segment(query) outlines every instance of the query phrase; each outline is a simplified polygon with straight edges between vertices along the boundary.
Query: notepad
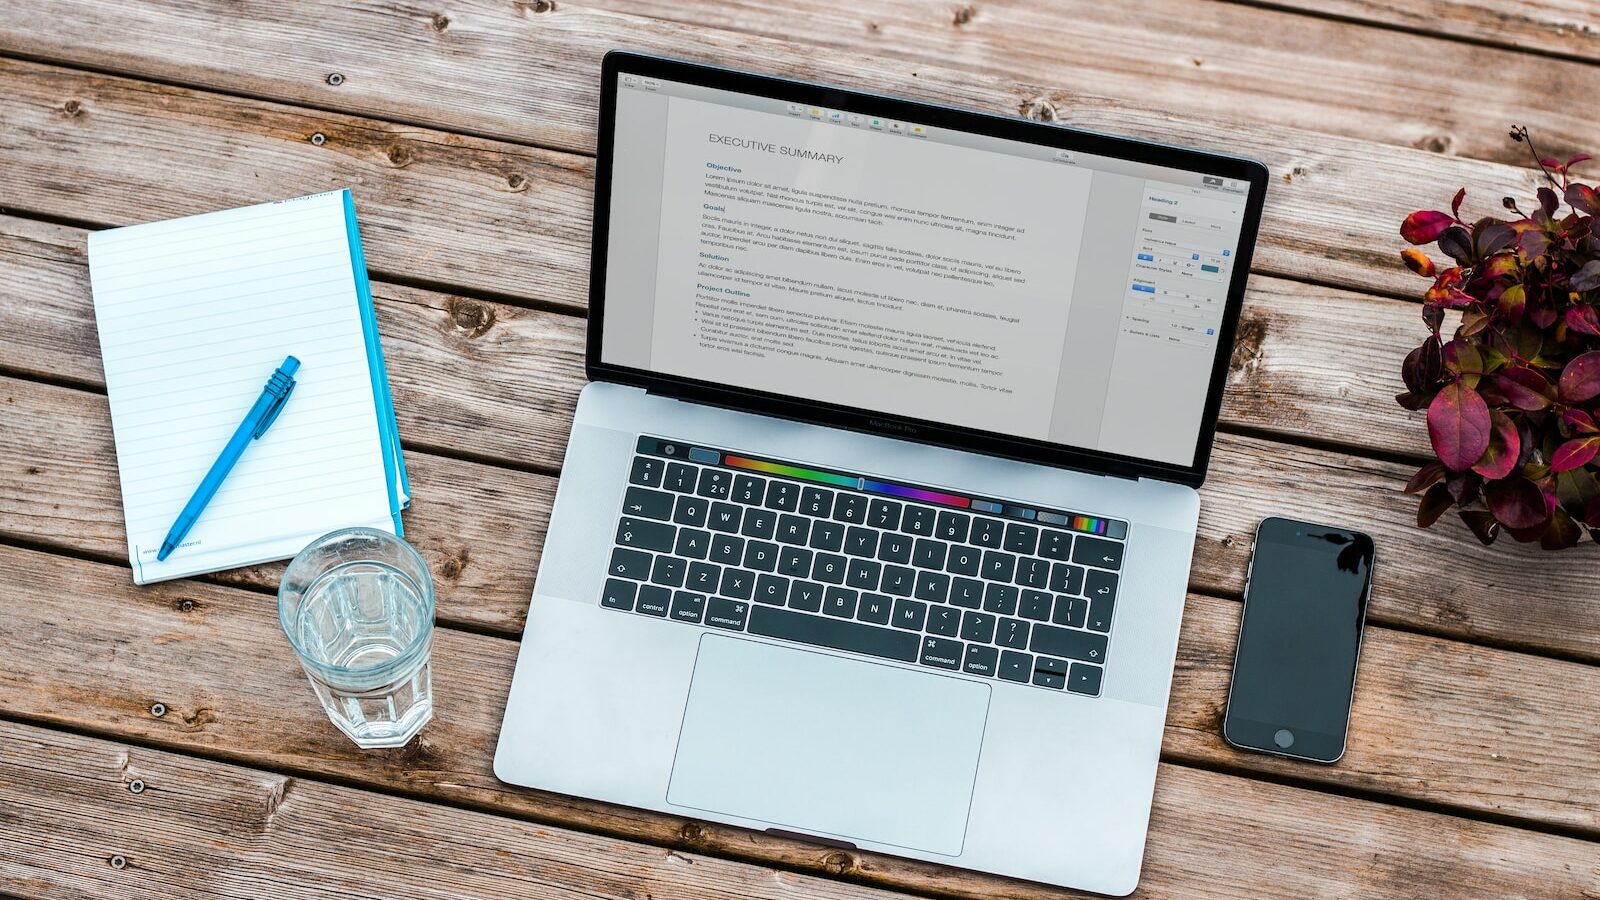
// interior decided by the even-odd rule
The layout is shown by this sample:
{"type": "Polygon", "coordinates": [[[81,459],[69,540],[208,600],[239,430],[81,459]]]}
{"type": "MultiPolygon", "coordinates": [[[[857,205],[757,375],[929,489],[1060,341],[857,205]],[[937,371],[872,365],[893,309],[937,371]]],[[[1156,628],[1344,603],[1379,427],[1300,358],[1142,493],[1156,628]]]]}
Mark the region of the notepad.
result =
{"type": "Polygon", "coordinates": [[[267,204],[91,233],[88,242],[90,275],[113,427],[133,581],[140,584],[289,558],[322,533],[353,525],[402,534],[400,513],[410,497],[351,194],[340,191],[267,204]],[[279,364],[290,354],[302,361],[295,389],[271,429],[250,445],[180,546],[163,562],[155,559],[166,533],[279,364]]]}

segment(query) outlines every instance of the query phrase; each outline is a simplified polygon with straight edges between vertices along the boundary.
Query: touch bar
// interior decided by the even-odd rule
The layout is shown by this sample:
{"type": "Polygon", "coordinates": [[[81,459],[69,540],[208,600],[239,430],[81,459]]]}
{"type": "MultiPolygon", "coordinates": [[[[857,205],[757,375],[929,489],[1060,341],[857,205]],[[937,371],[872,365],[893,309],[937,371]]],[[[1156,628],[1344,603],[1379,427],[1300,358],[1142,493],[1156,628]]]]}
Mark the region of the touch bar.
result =
{"type": "Polygon", "coordinates": [[[895,484],[865,479],[862,485],[863,489],[871,492],[963,508],[971,507],[971,498],[895,484]]]}
{"type": "Polygon", "coordinates": [[[798,479],[853,488],[860,488],[861,478],[760,460],[750,459],[725,453],[723,463],[728,466],[798,479]]]}

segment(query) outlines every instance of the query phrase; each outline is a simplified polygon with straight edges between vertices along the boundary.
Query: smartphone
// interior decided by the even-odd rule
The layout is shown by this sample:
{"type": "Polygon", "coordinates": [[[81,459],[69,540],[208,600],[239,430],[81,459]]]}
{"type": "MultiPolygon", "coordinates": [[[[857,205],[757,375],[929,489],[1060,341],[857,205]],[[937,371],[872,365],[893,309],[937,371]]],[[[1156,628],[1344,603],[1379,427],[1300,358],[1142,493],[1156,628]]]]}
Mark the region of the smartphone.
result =
{"type": "Polygon", "coordinates": [[[1359,532],[1270,516],[1258,525],[1245,595],[1239,636],[1223,727],[1223,739],[1237,748],[1332,764],[1344,753],[1365,614],[1370,592],[1375,551],[1371,537],[1359,532]]]}

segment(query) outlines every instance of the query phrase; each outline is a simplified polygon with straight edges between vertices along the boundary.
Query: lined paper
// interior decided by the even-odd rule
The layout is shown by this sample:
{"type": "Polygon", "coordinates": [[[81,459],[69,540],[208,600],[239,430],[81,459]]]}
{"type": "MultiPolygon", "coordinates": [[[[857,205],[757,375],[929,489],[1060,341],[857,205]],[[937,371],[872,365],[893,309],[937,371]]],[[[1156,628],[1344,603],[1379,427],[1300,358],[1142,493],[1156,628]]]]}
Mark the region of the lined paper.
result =
{"type": "Polygon", "coordinates": [[[364,525],[394,533],[389,479],[385,472],[378,398],[375,394],[341,191],[293,200],[89,234],[90,275],[112,418],[131,562],[138,584],[291,557],[313,538],[343,526],[364,525]],[[155,559],[166,533],[274,372],[288,354],[301,360],[295,388],[278,419],[261,439],[252,442],[178,549],[163,563],[155,559]]]}

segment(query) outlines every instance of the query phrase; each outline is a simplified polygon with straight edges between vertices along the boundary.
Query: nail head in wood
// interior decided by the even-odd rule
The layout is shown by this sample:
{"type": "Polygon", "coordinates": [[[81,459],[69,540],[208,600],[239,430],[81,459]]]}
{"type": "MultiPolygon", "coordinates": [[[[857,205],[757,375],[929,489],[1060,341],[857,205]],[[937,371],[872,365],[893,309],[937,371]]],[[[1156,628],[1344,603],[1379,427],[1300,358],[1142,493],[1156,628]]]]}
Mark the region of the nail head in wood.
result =
{"type": "Polygon", "coordinates": [[[115,869],[122,870],[126,865],[126,859],[120,855],[114,855],[109,859],[109,864],[115,869]]]}
{"type": "Polygon", "coordinates": [[[310,140],[313,145],[320,146],[326,142],[326,138],[324,134],[320,132],[316,132],[311,135],[310,140]]]}
{"type": "Polygon", "coordinates": [[[156,717],[161,717],[165,715],[167,711],[167,709],[164,704],[157,702],[150,707],[150,714],[156,717]]]}
{"type": "Polygon", "coordinates": [[[129,790],[135,794],[140,794],[145,790],[145,786],[142,780],[136,779],[129,784],[129,790]]]}
{"type": "Polygon", "coordinates": [[[334,72],[327,75],[326,82],[332,86],[340,86],[344,81],[344,76],[340,73],[334,72]]]}

